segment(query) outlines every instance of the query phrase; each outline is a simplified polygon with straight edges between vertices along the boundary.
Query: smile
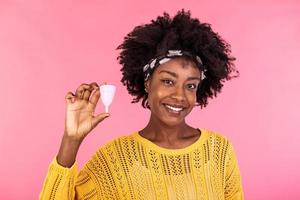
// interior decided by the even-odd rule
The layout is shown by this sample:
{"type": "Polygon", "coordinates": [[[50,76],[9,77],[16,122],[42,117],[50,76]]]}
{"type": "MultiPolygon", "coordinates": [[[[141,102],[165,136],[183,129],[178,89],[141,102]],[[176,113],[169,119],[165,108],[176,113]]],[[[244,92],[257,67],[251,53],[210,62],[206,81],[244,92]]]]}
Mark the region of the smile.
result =
{"type": "Polygon", "coordinates": [[[169,110],[175,113],[178,113],[180,112],[185,108],[181,107],[176,107],[166,104],[163,105],[169,110]]]}

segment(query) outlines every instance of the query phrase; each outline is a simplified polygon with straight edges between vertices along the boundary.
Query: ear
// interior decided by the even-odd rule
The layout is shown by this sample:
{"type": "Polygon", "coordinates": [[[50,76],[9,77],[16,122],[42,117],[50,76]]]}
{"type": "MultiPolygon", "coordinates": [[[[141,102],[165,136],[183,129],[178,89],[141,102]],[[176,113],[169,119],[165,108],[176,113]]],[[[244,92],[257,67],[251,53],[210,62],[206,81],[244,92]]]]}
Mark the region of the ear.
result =
{"type": "Polygon", "coordinates": [[[145,90],[148,94],[150,83],[149,78],[148,80],[144,82],[145,90]]]}

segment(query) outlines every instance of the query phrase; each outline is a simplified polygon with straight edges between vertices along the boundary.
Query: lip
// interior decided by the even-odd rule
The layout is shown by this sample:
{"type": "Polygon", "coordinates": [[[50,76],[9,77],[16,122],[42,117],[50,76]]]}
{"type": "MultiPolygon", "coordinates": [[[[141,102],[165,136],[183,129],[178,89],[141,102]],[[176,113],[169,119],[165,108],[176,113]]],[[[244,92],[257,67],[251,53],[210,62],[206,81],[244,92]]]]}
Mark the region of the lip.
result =
{"type": "Polygon", "coordinates": [[[181,105],[175,104],[175,105],[173,104],[163,103],[163,106],[168,115],[172,117],[180,117],[183,112],[185,111],[186,107],[185,107],[181,105]],[[166,105],[169,105],[173,107],[179,108],[183,108],[181,111],[177,112],[175,112],[166,107],[166,105]]]}
{"type": "Polygon", "coordinates": [[[176,108],[183,108],[183,111],[186,107],[186,106],[178,104],[168,103],[163,103],[164,106],[168,105],[176,108]]]}

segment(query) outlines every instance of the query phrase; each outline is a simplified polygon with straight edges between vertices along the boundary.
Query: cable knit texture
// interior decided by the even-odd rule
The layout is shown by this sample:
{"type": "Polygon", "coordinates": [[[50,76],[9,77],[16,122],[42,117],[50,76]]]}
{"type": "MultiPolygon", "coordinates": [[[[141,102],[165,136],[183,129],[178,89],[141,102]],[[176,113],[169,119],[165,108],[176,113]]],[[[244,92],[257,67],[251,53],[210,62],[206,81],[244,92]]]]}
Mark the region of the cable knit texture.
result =
{"type": "Polygon", "coordinates": [[[44,182],[43,188],[39,196],[39,200],[73,200],[75,199],[94,200],[98,199],[135,200],[139,199],[144,200],[152,199],[161,200],[226,200],[243,200],[244,196],[242,188],[242,183],[237,158],[232,143],[224,136],[219,133],[201,129],[201,135],[196,142],[187,147],[179,149],[169,149],[161,147],[143,137],[137,132],[127,135],[121,136],[108,142],[100,148],[84,166],[78,174],[77,162],[70,168],[66,168],[59,165],[55,157],[49,166],[48,173],[44,182]]]}

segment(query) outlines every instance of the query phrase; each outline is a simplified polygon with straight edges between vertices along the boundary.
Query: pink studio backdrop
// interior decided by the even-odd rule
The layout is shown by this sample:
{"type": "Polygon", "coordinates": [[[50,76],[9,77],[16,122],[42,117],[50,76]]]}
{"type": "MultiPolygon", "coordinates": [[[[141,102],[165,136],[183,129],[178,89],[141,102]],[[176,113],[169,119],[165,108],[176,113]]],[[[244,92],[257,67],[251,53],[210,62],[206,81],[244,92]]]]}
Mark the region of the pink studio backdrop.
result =
{"type": "MultiPolygon", "coordinates": [[[[112,138],[143,128],[147,122],[150,113],[138,104],[130,104],[131,98],[120,82],[121,77],[120,66],[116,59],[118,53],[115,49],[121,42],[123,38],[135,26],[147,22],[166,11],[173,15],[181,8],[190,9],[193,17],[198,17],[201,21],[211,23],[213,29],[221,34],[232,46],[232,53],[237,58],[236,65],[241,73],[241,77],[225,83],[222,93],[216,98],[210,100],[208,107],[202,110],[194,110],[187,120],[191,125],[221,132],[231,140],[236,150],[240,167],[246,200],[286,199],[291,200],[300,199],[300,174],[299,170],[300,158],[299,110],[300,106],[299,52],[300,44],[300,1],[178,1],[139,1],[135,0],[127,1],[51,1],[43,0],[12,1],[2,0],[0,3],[0,77],[1,93],[0,104],[1,108],[0,127],[0,199],[37,199],[50,162],[58,151],[64,127],[65,95],[68,91],[73,91],[82,83],[99,82],[108,82],[117,85],[117,94],[111,108],[111,117],[102,122],[86,139],[82,145],[78,157],[79,168],[83,165],[98,148],[112,138]]],[[[96,113],[102,112],[103,108],[100,103],[96,113]]]]}

